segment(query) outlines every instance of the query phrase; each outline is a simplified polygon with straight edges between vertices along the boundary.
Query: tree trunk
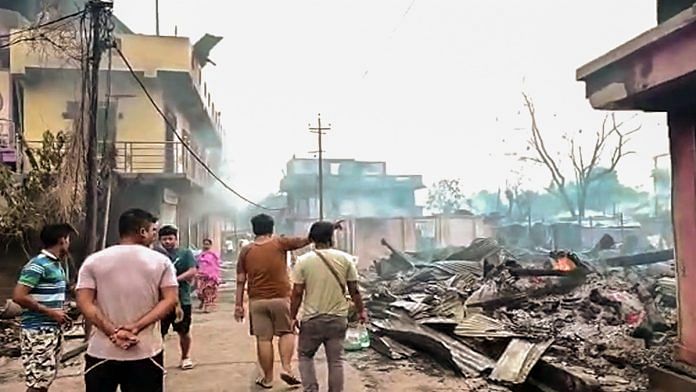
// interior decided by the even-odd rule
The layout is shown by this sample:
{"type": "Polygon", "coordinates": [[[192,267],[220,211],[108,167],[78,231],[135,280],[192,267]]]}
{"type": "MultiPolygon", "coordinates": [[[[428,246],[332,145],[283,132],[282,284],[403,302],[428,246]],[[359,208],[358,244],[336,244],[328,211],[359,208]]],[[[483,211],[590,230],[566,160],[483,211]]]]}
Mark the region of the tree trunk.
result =
{"type": "Polygon", "coordinates": [[[585,219],[586,208],[586,204],[588,188],[588,185],[582,185],[580,190],[579,191],[577,203],[578,209],[578,217],[581,221],[584,217],[585,219]]]}
{"type": "Polygon", "coordinates": [[[566,207],[570,213],[572,218],[577,218],[577,214],[578,215],[571,199],[569,196],[565,187],[560,187],[559,185],[558,192],[563,202],[566,207]]]}

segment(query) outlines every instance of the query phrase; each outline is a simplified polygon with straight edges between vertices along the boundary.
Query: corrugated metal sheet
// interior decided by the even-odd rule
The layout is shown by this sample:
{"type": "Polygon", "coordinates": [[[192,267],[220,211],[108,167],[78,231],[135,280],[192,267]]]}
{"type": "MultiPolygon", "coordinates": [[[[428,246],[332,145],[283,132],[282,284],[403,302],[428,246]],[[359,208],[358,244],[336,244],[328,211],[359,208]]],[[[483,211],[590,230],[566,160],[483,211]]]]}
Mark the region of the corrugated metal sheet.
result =
{"type": "Polygon", "coordinates": [[[428,311],[430,308],[430,306],[422,303],[418,303],[409,301],[400,300],[390,303],[389,306],[395,308],[403,309],[409,312],[409,314],[413,315],[428,311]]]}
{"type": "Polygon", "coordinates": [[[489,256],[500,251],[502,249],[495,239],[487,238],[480,238],[473,241],[468,247],[452,253],[445,259],[452,260],[463,260],[480,261],[489,256]]]}
{"type": "Polygon", "coordinates": [[[465,307],[463,301],[457,296],[450,296],[441,303],[427,312],[429,314],[438,317],[451,317],[457,319],[462,319],[465,314],[465,307]]]}
{"type": "Polygon", "coordinates": [[[449,325],[454,326],[458,325],[458,321],[453,318],[439,317],[430,317],[426,318],[417,320],[417,323],[423,325],[449,325]]]}
{"type": "Polygon", "coordinates": [[[676,282],[675,278],[665,277],[658,279],[657,284],[658,291],[662,294],[667,295],[672,297],[676,297],[676,282]]]}
{"type": "Polygon", "coordinates": [[[441,269],[454,275],[470,275],[481,276],[483,273],[483,267],[481,261],[448,260],[450,261],[439,261],[432,264],[433,267],[436,268],[441,269]]]}
{"type": "Polygon", "coordinates": [[[393,360],[399,360],[408,358],[415,354],[413,350],[401,344],[386,336],[378,336],[372,333],[371,338],[371,348],[393,360]]]}
{"type": "Polygon", "coordinates": [[[484,315],[482,314],[471,314],[464,319],[456,328],[454,332],[456,336],[475,338],[475,337],[484,338],[496,338],[519,337],[520,335],[511,331],[508,325],[500,321],[484,315]]]}
{"type": "Polygon", "coordinates": [[[523,339],[512,339],[506,349],[499,359],[490,377],[492,380],[520,384],[525,382],[532,369],[552,343],[553,339],[537,343],[533,343],[523,339]]]}
{"type": "Polygon", "coordinates": [[[432,355],[445,359],[451,363],[458,371],[467,376],[476,376],[485,371],[493,368],[495,364],[493,360],[479,353],[450,336],[427,327],[399,319],[381,320],[373,321],[373,324],[385,334],[405,344],[427,351],[432,355]]]}

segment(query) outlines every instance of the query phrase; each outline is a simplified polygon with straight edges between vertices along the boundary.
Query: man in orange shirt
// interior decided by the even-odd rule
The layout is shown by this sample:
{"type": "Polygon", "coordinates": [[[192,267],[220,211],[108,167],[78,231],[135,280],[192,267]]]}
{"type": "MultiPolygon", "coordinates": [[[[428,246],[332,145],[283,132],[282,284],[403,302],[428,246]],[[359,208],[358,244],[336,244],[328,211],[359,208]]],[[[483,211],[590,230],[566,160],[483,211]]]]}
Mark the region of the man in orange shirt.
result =
{"type": "Polygon", "coordinates": [[[250,332],[257,339],[257,354],[259,363],[264,374],[255,381],[262,388],[271,389],[273,381],[273,365],[274,359],[273,338],[278,337],[278,349],[280,353],[282,368],[281,379],[291,386],[300,384],[292,369],[292,358],[295,347],[295,338],[290,315],[290,301],[291,287],[289,279],[287,260],[287,252],[300,249],[310,244],[309,237],[274,237],[274,222],[271,216],[261,214],[252,218],[251,222],[256,239],[241,250],[237,264],[237,282],[235,316],[236,320],[241,322],[245,316],[244,299],[245,286],[248,282],[250,332]]]}

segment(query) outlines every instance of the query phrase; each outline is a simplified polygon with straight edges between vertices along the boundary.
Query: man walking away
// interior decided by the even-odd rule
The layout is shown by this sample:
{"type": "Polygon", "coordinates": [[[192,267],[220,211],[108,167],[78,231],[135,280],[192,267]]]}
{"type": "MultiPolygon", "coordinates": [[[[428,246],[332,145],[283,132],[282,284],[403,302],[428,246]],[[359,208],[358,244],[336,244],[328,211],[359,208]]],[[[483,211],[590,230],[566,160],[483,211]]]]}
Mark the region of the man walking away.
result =
{"type": "Polygon", "coordinates": [[[274,223],[272,216],[261,214],[252,218],[251,223],[256,239],[241,250],[237,264],[237,283],[235,317],[240,323],[245,316],[244,301],[245,286],[248,280],[249,311],[250,331],[257,341],[257,357],[264,375],[255,382],[262,388],[271,389],[274,377],[273,368],[274,360],[273,337],[279,337],[278,346],[282,367],[281,379],[290,385],[299,385],[300,381],[295,377],[292,367],[292,359],[295,343],[290,314],[290,294],[291,290],[288,273],[287,252],[305,247],[310,243],[309,238],[287,237],[273,237],[274,223]]]}
{"type": "Polygon", "coordinates": [[[159,327],[159,321],[173,310],[177,300],[177,283],[175,273],[167,257],[149,248],[155,239],[157,233],[151,229],[157,220],[151,213],[138,209],[131,209],[120,216],[119,223],[120,244],[95,253],[86,259],[79,273],[77,288],[78,305],[84,316],[93,326],[85,359],[85,383],[87,392],[115,392],[119,386],[122,392],[158,392],[164,390],[163,342],[159,327]]]}
{"type": "Polygon", "coordinates": [[[70,224],[54,224],[45,226],[39,235],[44,248],[40,254],[29,261],[23,268],[13,294],[13,300],[25,309],[21,319],[21,357],[26,376],[27,391],[47,391],[56,377],[62,343],[62,325],[71,321],[64,311],[66,287],[66,274],[60,262],[68,256],[70,241],[70,235],[76,233],[70,224]]]}
{"type": "Polygon", "coordinates": [[[314,362],[314,357],[319,347],[324,344],[328,366],[329,392],[343,392],[344,377],[343,372],[343,345],[348,323],[349,303],[346,297],[346,286],[355,305],[361,322],[365,322],[367,317],[361,296],[358,290],[358,275],[352,256],[346,253],[332,248],[333,242],[334,224],[329,222],[316,222],[310,229],[310,239],[315,245],[315,250],[304,255],[298,260],[293,275],[294,284],[292,298],[291,315],[294,321],[302,304],[302,319],[300,326],[298,354],[300,371],[304,392],[318,392],[319,390],[314,362]]]}
{"type": "Polygon", "coordinates": [[[197,267],[195,258],[191,250],[179,248],[179,233],[177,228],[170,225],[166,225],[159,229],[159,241],[166,251],[175,269],[179,286],[178,296],[181,309],[183,313],[183,319],[177,321],[177,315],[175,311],[171,312],[162,322],[161,331],[163,337],[167,335],[170,327],[178,334],[181,353],[180,369],[184,370],[189,370],[193,368],[194,364],[190,358],[190,351],[192,343],[192,337],[190,332],[192,320],[192,302],[191,298],[192,290],[192,283],[197,274],[197,267]]]}

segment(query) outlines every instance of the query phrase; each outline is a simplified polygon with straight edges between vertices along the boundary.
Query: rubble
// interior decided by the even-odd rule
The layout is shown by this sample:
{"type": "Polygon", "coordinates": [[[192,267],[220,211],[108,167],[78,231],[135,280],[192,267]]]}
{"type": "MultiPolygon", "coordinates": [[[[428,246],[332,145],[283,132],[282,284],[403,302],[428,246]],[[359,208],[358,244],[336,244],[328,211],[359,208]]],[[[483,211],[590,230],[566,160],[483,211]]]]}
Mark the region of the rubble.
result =
{"type": "Polygon", "coordinates": [[[670,261],[669,251],[623,257],[610,263],[565,251],[554,252],[542,250],[506,249],[490,239],[478,239],[468,247],[451,247],[430,252],[406,253],[393,249],[390,257],[375,262],[375,274],[365,277],[362,284],[367,292],[367,304],[372,322],[373,349],[394,360],[406,360],[412,356],[403,346],[426,353],[438,362],[467,378],[487,383],[489,390],[523,384],[551,390],[576,391],[595,390],[636,391],[647,390],[647,367],[670,361],[670,346],[676,339],[676,294],[673,269],[641,265],[670,261]]]}
{"type": "Polygon", "coordinates": [[[19,323],[13,320],[0,320],[0,357],[19,357],[20,353],[19,328],[19,323]]]}

